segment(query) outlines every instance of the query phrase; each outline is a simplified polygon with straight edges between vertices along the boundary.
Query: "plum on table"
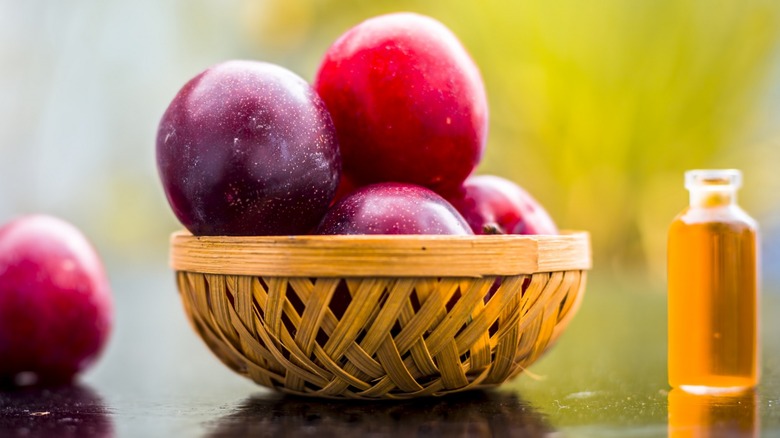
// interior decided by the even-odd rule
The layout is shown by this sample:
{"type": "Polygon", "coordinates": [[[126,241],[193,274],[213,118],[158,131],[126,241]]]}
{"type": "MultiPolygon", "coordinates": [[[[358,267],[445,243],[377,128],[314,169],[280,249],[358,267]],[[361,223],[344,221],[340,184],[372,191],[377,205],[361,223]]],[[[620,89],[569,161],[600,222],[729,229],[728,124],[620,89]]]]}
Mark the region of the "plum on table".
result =
{"type": "Polygon", "coordinates": [[[109,283],[99,256],[80,231],[68,223],[50,216],[34,215],[17,218],[0,228],[0,382],[12,384],[25,374],[39,383],[58,383],[67,381],[94,362],[108,340],[113,322],[113,303],[109,283]]]}

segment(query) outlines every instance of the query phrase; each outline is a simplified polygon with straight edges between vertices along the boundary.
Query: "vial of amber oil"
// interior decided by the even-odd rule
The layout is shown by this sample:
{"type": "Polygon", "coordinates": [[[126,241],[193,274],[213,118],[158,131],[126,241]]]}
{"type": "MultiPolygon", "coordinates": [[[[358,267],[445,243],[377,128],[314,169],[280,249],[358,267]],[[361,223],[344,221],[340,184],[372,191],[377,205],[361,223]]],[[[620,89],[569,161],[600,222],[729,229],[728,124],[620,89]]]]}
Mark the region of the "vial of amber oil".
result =
{"type": "Polygon", "coordinates": [[[757,315],[758,271],[758,231],[756,222],[737,205],[736,194],[741,182],[741,173],[737,170],[692,170],[685,173],[685,184],[690,193],[690,205],[675,218],[669,230],[668,248],[668,372],[670,385],[688,392],[705,393],[737,391],[753,387],[758,384],[758,319],[757,315]]]}

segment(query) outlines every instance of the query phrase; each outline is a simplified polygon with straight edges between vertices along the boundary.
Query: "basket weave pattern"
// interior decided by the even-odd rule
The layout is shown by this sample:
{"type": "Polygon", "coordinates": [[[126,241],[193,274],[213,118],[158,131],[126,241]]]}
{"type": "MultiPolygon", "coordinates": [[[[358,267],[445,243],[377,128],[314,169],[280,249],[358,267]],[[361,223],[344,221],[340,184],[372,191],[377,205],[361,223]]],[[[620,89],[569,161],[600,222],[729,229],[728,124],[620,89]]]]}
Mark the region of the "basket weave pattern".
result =
{"type": "Polygon", "coordinates": [[[177,270],[177,282],[186,311],[194,327],[215,354],[230,368],[264,386],[299,395],[341,398],[407,398],[436,395],[499,384],[515,376],[540,356],[564,329],[583,296],[586,272],[580,269],[526,274],[467,277],[349,277],[267,276],[214,274],[177,270]]]}

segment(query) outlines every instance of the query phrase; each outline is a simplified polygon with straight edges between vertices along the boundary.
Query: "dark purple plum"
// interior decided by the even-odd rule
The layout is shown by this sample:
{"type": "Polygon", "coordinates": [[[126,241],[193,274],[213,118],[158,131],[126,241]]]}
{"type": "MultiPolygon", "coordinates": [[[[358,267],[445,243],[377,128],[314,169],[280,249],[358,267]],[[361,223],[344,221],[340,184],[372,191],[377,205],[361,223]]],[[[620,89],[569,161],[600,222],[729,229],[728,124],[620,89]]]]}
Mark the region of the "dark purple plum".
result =
{"type": "Polygon", "coordinates": [[[547,211],[525,190],[510,180],[491,175],[469,176],[458,193],[447,198],[463,216],[476,234],[558,234],[557,227],[547,211]]]}
{"type": "Polygon", "coordinates": [[[324,104],[310,85],[294,73],[273,64],[249,61],[229,61],[211,67],[185,84],[172,101],[160,122],[157,137],[157,165],[166,196],[176,216],[186,228],[196,235],[290,235],[307,233],[318,224],[334,196],[340,178],[341,162],[334,126],[324,104]]]}
{"type": "Polygon", "coordinates": [[[443,198],[429,189],[411,184],[388,182],[365,186],[344,197],[328,211],[317,230],[317,234],[331,235],[348,234],[389,234],[468,235],[473,234],[463,217],[443,198]]]}
{"type": "Polygon", "coordinates": [[[19,383],[19,379],[27,380],[27,374],[40,384],[65,382],[94,362],[108,340],[113,321],[113,302],[109,284],[101,261],[93,248],[79,230],[62,220],[47,216],[35,215],[21,217],[0,227],[0,383],[19,383]]]}

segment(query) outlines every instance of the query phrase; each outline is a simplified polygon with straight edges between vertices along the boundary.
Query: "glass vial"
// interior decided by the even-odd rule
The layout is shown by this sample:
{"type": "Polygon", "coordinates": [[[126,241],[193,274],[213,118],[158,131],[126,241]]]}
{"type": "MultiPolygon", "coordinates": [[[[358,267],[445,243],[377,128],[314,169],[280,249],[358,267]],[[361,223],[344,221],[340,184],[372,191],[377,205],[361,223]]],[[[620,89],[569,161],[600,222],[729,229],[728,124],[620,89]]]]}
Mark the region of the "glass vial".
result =
{"type": "Polygon", "coordinates": [[[758,224],[737,205],[737,191],[741,184],[741,173],[737,170],[692,170],[685,173],[685,185],[690,193],[690,205],[675,218],[669,230],[667,263],[668,279],[668,366],[669,382],[672,387],[695,393],[736,391],[754,387],[758,382],[758,224]]]}

